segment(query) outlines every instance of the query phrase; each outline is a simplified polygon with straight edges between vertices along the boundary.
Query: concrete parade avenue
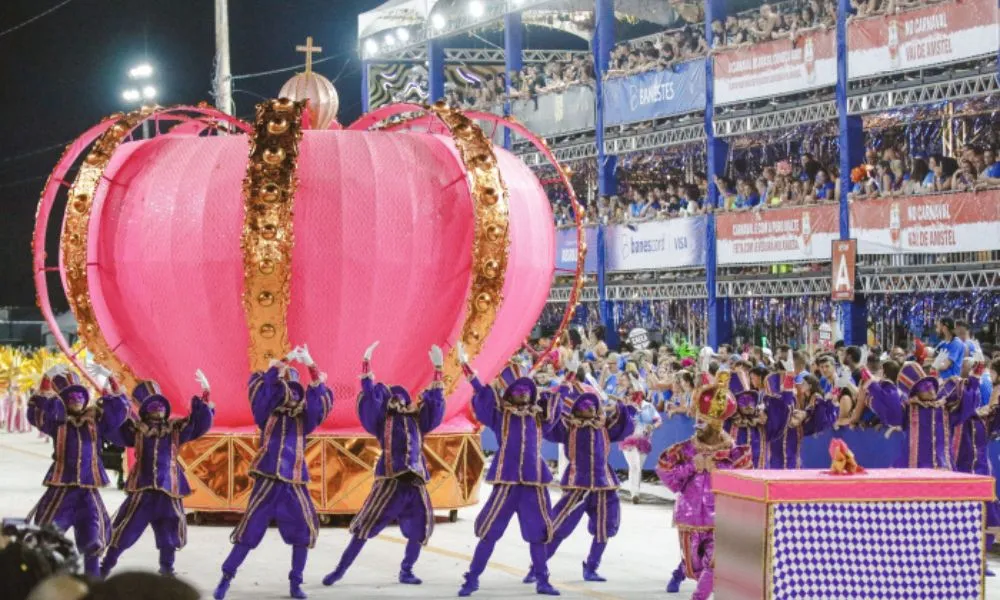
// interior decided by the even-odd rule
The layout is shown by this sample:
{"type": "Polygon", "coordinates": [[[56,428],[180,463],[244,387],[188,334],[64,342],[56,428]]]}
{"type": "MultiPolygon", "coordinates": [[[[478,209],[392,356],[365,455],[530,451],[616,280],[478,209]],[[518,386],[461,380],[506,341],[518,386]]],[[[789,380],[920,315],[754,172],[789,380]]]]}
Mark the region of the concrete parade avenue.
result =
{"type": "MultiPolygon", "coordinates": [[[[603,600],[651,598],[688,598],[696,585],[688,579],[677,595],[663,591],[671,572],[681,560],[676,531],[671,526],[672,511],[667,492],[661,485],[643,483],[643,504],[633,505],[623,492],[621,531],[609,543],[600,572],[609,580],[605,583],[584,583],[580,563],[585,559],[591,540],[584,519],[549,563],[552,583],[569,599],[595,598],[603,600]]],[[[348,541],[347,526],[323,527],[306,568],[304,589],[311,598],[455,598],[474,548],[473,522],[483,504],[461,510],[457,523],[448,523],[446,511],[438,511],[436,528],[414,571],[425,582],[420,586],[405,586],[395,582],[405,542],[395,525],[368,543],[344,580],[329,589],[321,585],[322,576],[333,569],[348,541]]],[[[23,518],[44,491],[40,482],[50,463],[51,446],[32,433],[0,435],[0,516],[23,518]]],[[[259,548],[250,554],[234,580],[227,599],[244,600],[287,597],[290,548],[283,543],[277,530],[272,527],[259,548]]],[[[220,576],[220,566],[230,548],[229,535],[236,521],[232,519],[204,526],[189,525],[187,546],[177,554],[176,572],[208,598],[220,576]]],[[[517,524],[512,522],[481,579],[481,589],[471,597],[489,599],[535,596],[534,587],[520,583],[528,567],[528,547],[520,538],[517,524]]],[[[137,544],[123,555],[115,572],[139,569],[156,571],[157,557],[152,531],[148,530],[137,544]]],[[[111,485],[101,493],[112,516],[125,496],[111,485]]],[[[1000,600],[1000,578],[987,578],[986,598],[1000,600]]],[[[991,554],[990,567],[1000,573],[1000,559],[991,554]]],[[[551,488],[553,505],[560,495],[558,489],[551,488]]],[[[489,495],[485,485],[479,494],[482,501],[489,495]]]]}

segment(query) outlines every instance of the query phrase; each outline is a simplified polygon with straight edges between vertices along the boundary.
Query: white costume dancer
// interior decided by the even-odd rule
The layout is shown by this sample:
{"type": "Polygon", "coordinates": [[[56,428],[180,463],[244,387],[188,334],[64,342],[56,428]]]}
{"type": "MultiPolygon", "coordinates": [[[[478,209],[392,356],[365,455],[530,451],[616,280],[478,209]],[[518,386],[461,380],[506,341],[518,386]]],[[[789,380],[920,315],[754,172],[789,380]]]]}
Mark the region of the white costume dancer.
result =
{"type": "MultiPolygon", "coordinates": [[[[662,424],[662,420],[654,405],[646,399],[646,392],[640,379],[627,368],[627,375],[630,387],[629,396],[626,402],[636,407],[635,426],[634,433],[619,444],[628,464],[628,487],[633,504],[639,503],[643,464],[652,449],[651,441],[654,430],[662,424]]],[[[634,363],[627,366],[634,369],[634,363]]]]}

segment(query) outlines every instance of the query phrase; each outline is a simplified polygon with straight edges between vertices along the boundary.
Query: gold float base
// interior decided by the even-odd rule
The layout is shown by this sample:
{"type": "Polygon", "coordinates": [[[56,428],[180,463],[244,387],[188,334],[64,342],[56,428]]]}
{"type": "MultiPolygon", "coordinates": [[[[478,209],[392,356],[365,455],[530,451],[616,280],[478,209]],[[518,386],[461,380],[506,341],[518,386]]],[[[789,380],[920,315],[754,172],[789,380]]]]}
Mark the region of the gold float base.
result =
{"type": "MultiPolygon", "coordinates": [[[[183,501],[186,508],[193,511],[243,513],[252,487],[249,468],[258,448],[259,434],[212,432],[182,447],[180,459],[193,492],[183,501]]],[[[375,438],[367,435],[331,434],[312,435],[307,439],[306,454],[310,476],[309,491],[320,514],[357,514],[373,484],[373,470],[381,451],[375,438]]],[[[479,499],[479,484],[485,463],[479,433],[428,434],[424,440],[424,450],[431,476],[427,488],[436,509],[455,509],[476,504],[479,499]]]]}

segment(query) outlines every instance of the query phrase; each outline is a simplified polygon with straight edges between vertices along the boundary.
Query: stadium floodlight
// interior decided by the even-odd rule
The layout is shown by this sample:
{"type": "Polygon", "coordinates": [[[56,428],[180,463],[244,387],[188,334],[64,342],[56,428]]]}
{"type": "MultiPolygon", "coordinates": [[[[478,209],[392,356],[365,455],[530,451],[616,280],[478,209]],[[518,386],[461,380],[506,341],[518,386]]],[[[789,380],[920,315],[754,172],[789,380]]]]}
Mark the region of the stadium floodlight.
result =
{"type": "Polygon", "coordinates": [[[372,55],[376,54],[378,50],[378,46],[377,42],[373,39],[370,38],[365,41],[365,49],[368,54],[372,55]]]}
{"type": "Polygon", "coordinates": [[[143,86],[142,93],[143,98],[147,100],[151,100],[155,98],[157,94],[156,88],[150,85],[143,86]]]}
{"type": "Polygon", "coordinates": [[[129,102],[138,102],[141,98],[141,94],[139,90],[135,89],[127,89],[122,92],[122,97],[124,101],[129,102]]]}
{"type": "Polygon", "coordinates": [[[142,63],[130,69],[128,73],[129,77],[135,79],[142,79],[150,77],[153,73],[153,69],[151,65],[147,63],[142,63]]]}
{"type": "Polygon", "coordinates": [[[409,33],[407,29],[401,27],[396,30],[396,36],[400,41],[406,43],[409,39],[409,33]]]}
{"type": "Polygon", "coordinates": [[[469,4],[469,12],[473,18],[477,18],[482,17],[485,11],[485,8],[481,0],[472,0],[469,4]]]}
{"type": "Polygon", "coordinates": [[[436,13],[432,15],[431,20],[432,25],[435,29],[440,30],[444,29],[446,25],[446,20],[444,16],[440,13],[436,13]]]}

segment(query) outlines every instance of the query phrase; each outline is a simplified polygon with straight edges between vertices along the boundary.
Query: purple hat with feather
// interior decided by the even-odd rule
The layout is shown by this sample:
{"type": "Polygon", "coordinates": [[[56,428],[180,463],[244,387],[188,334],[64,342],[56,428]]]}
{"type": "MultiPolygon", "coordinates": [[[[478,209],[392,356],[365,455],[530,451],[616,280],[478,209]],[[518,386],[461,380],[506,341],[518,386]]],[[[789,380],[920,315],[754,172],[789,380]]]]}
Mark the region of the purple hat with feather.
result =
{"type": "Polygon", "coordinates": [[[145,380],[137,384],[132,393],[133,400],[140,406],[139,411],[140,419],[159,406],[164,411],[165,417],[169,418],[171,410],[170,403],[162,394],[161,388],[155,380],[145,380]]]}

